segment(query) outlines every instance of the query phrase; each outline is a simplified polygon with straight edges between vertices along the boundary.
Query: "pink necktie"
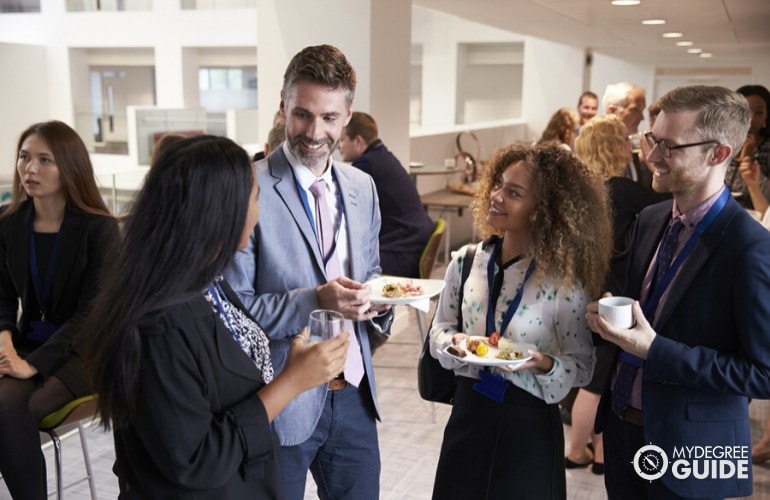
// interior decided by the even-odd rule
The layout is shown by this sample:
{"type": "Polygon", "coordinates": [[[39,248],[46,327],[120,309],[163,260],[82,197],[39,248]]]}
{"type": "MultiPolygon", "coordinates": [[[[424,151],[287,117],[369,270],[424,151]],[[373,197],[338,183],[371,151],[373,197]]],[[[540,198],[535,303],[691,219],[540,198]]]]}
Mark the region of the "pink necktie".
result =
{"type": "MultiPolygon", "coordinates": [[[[329,281],[341,276],[341,269],[336,250],[335,233],[326,199],[326,181],[319,178],[309,188],[315,199],[315,214],[319,244],[325,265],[326,276],[329,281]]],[[[359,344],[357,340],[353,323],[346,318],[344,328],[350,332],[350,339],[344,372],[345,380],[357,388],[364,374],[364,369],[359,344]]]]}

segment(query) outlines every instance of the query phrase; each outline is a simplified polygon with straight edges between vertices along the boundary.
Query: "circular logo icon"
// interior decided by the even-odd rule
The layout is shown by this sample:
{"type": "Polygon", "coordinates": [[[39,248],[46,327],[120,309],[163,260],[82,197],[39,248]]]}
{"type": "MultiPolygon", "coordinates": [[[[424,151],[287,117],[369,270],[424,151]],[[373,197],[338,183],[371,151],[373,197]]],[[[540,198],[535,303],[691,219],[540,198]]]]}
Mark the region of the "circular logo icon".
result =
{"type": "Polygon", "coordinates": [[[664,475],[668,467],[668,457],[663,449],[653,444],[644,446],[637,451],[633,459],[633,463],[636,473],[643,479],[651,481],[658,479],[664,475]]]}

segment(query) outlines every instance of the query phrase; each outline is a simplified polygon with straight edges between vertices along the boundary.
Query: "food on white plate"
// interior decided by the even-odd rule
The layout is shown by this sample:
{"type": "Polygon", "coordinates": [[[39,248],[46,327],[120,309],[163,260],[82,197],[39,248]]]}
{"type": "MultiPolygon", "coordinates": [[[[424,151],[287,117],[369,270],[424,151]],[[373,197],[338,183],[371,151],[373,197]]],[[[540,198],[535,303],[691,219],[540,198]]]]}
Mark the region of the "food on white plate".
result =
{"type": "Polygon", "coordinates": [[[466,357],[466,353],[463,349],[458,346],[450,346],[447,348],[447,352],[452,355],[457,357],[462,358],[466,357]]]}
{"type": "Polygon", "coordinates": [[[524,358],[524,352],[522,351],[514,350],[514,342],[502,336],[498,341],[498,348],[499,352],[495,357],[499,359],[508,360],[518,360],[524,358]]]}
{"type": "Polygon", "coordinates": [[[415,284],[410,280],[405,280],[401,281],[387,282],[382,289],[382,295],[388,298],[393,298],[412,297],[420,295],[423,293],[421,286],[415,284]]]}

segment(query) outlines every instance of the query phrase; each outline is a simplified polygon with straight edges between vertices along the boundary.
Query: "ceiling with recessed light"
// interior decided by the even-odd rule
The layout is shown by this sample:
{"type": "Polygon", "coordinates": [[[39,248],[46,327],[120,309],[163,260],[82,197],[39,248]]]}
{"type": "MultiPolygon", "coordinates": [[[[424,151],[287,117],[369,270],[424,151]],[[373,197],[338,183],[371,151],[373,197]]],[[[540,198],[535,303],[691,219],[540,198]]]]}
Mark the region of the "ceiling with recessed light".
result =
{"type": "Polygon", "coordinates": [[[643,0],[636,6],[614,6],[607,0],[412,0],[415,5],[459,16],[465,19],[523,34],[534,36],[573,46],[577,46],[639,63],[654,64],[658,68],[731,67],[747,67],[757,60],[770,58],[770,0],[643,0]],[[713,55],[709,59],[686,51],[695,47],[713,55]],[[645,25],[641,22],[647,19],[664,19],[666,24],[645,25]],[[682,32],[681,38],[663,38],[662,34],[667,32],[682,32]],[[676,46],[679,41],[693,41],[692,46],[676,46]]]}

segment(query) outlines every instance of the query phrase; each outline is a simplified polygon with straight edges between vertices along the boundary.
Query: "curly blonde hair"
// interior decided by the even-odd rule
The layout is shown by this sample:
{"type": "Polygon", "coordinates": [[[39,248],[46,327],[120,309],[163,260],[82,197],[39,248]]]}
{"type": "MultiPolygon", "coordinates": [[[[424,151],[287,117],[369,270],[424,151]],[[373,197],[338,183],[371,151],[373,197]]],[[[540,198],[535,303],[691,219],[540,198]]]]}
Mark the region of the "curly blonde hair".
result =
{"type": "Polygon", "coordinates": [[[630,159],[626,127],[620,118],[613,114],[595,118],[583,125],[575,142],[575,153],[581,161],[605,179],[623,175],[624,170],[630,159]]]}
{"type": "Polygon", "coordinates": [[[598,297],[602,291],[609,266],[612,247],[612,228],[608,199],[602,178],[590,170],[573,154],[557,146],[541,146],[511,145],[500,148],[481,175],[473,204],[474,223],[481,236],[485,239],[494,235],[502,236],[502,232],[489,225],[487,219],[493,187],[501,178],[503,172],[515,163],[524,162],[530,165],[537,205],[531,217],[533,231],[531,247],[527,253],[537,261],[537,282],[541,285],[547,276],[560,277],[561,286],[570,286],[579,280],[586,286],[592,297],[598,297]]]}

